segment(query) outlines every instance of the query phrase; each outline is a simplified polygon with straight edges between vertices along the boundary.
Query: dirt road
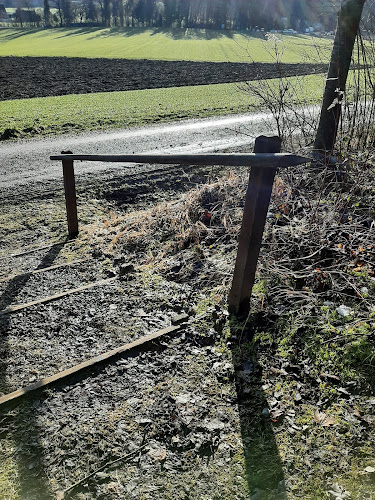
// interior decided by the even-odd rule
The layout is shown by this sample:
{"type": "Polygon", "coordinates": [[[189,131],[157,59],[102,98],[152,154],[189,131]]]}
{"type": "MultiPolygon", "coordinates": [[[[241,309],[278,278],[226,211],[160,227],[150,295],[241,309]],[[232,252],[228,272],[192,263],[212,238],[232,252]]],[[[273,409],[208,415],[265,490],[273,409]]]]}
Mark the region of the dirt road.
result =
{"type": "MultiPolygon", "coordinates": [[[[47,182],[56,179],[61,180],[61,163],[49,161],[50,155],[57,154],[64,150],[69,150],[77,154],[115,154],[138,153],[188,153],[243,150],[241,151],[251,151],[254,137],[266,133],[274,133],[271,115],[266,113],[252,114],[182,122],[143,128],[66,136],[36,140],[12,142],[0,145],[0,188],[4,189],[24,185],[30,185],[30,182],[47,182]]],[[[107,174],[114,172],[118,173],[120,167],[135,171],[141,168],[133,165],[111,167],[107,164],[81,162],[76,169],[76,174],[81,175],[105,170],[107,174]]]]}

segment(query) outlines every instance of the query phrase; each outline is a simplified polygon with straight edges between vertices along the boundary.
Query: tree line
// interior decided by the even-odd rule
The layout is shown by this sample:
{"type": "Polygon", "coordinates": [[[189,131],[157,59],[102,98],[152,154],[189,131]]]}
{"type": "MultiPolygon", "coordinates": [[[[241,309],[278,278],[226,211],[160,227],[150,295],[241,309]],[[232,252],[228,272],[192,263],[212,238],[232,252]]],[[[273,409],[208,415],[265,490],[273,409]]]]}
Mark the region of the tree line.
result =
{"type": "MultiPolygon", "coordinates": [[[[336,22],[336,13],[335,0],[264,0],[260,2],[256,0],[80,0],[44,0],[43,13],[40,17],[40,25],[48,26],[74,26],[79,25],[113,27],[146,27],[169,28],[203,28],[245,30],[270,29],[280,30],[290,28],[302,32],[313,23],[319,23],[324,30],[333,30],[336,22]]],[[[29,0],[23,0],[26,7],[29,0]]]]}

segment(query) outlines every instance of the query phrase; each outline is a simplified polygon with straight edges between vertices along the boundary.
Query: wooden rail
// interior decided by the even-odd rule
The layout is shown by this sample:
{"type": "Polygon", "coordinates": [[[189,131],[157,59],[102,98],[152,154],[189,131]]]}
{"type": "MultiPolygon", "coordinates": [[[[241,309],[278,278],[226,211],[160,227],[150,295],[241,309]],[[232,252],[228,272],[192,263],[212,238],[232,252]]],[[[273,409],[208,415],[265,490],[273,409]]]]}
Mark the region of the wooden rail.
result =
{"type": "Polygon", "coordinates": [[[251,293],[255,277],[255,273],[274,179],[277,169],[300,165],[311,161],[311,159],[288,153],[280,153],[281,141],[280,137],[269,137],[261,136],[256,139],[254,153],[236,154],[229,153],[221,154],[151,154],[105,155],[62,154],[51,156],[50,160],[62,160],[69,236],[74,236],[78,234],[78,224],[74,172],[74,161],[90,161],[128,163],[213,166],[211,165],[232,166],[251,166],[250,178],[246,196],[242,226],[239,239],[239,244],[232,286],[228,301],[230,311],[236,313],[245,313],[249,310],[251,293]]]}
{"type": "Polygon", "coordinates": [[[255,153],[236,154],[232,153],[214,154],[173,154],[169,155],[159,154],[153,154],[103,155],[63,154],[50,156],[50,160],[59,160],[64,163],[74,161],[93,161],[104,162],[162,164],[179,165],[198,165],[209,166],[213,165],[232,166],[247,166],[269,168],[279,168],[295,166],[312,160],[289,153],[255,153]]]}

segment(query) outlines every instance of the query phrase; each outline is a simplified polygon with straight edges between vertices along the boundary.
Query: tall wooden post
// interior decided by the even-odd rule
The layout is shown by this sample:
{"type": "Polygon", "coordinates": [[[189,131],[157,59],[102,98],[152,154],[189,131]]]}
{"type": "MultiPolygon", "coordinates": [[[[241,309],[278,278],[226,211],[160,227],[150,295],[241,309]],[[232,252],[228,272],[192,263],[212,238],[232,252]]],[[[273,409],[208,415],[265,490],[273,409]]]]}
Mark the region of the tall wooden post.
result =
{"type": "Polygon", "coordinates": [[[319,123],[314,145],[314,151],[319,154],[331,153],[335,144],[341,112],[341,102],[346,86],[347,77],[351,61],[354,44],[358,31],[365,0],[344,0],[339,13],[335,37],[323,99],[319,123]]]}
{"type": "Polygon", "coordinates": [[[76,197],[75,181],[73,160],[67,159],[63,159],[62,161],[65,195],[66,206],[68,227],[69,236],[73,237],[78,234],[77,202],[76,197]]]}
{"type": "MultiPolygon", "coordinates": [[[[277,168],[272,168],[252,167],[250,174],[248,187],[246,195],[242,225],[239,238],[239,243],[232,285],[228,300],[228,307],[230,312],[240,314],[248,312],[250,307],[250,299],[255,277],[256,267],[261,245],[263,232],[266,220],[272,189],[274,179],[277,168]]],[[[277,137],[273,137],[259,136],[255,142],[254,153],[279,153],[281,148],[281,138],[277,137]]]]}

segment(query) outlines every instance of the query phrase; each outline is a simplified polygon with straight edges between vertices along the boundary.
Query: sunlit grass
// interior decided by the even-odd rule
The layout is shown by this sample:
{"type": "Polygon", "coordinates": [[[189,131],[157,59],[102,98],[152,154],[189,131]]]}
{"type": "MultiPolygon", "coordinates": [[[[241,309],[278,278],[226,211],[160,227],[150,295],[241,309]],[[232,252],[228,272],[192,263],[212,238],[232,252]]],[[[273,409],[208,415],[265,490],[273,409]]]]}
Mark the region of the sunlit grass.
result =
{"type": "MultiPolygon", "coordinates": [[[[67,132],[137,126],[151,123],[188,118],[194,118],[245,112],[259,104],[256,98],[238,91],[238,84],[218,84],[190,87],[181,87],[147,90],[89,94],[14,100],[0,102],[0,135],[6,129],[14,129],[19,137],[63,133],[67,132]]],[[[320,75],[305,76],[303,94],[298,96],[298,104],[318,102],[322,95],[322,80],[320,75]]],[[[272,84],[276,85],[278,80],[268,80],[272,84]]],[[[256,82],[260,87],[263,82],[256,82]]]]}
{"type": "MultiPolygon", "coordinates": [[[[271,43],[266,42],[263,34],[251,34],[236,32],[190,29],[170,30],[129,28],[125,29],[79,28],[27,29],[14,29],[0,30],[0,56],[38,56],[95,57],[137,59],[182,60],[229,62],[274,62],[271,43]]],[[[278,35],[283,42],[283,63],[312,62],[327,62],[329,56],[333,40],[304,35],[278,35]]]]}

